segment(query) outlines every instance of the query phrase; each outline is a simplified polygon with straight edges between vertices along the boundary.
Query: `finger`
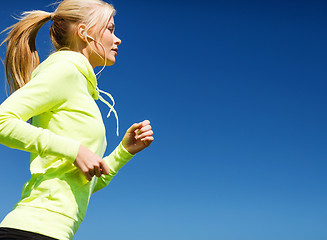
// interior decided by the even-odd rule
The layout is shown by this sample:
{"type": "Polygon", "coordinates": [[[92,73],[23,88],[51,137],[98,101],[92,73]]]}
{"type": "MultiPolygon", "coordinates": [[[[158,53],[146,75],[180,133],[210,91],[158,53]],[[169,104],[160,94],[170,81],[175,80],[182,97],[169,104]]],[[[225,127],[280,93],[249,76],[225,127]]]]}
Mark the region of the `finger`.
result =
{"type": "Polygon", "coordinates": [[[143,123],[134,123],[127,131],[127,133],[134,133],[137,129],[141,128],[142,124],[143,123]]]}
{"type": "Polygon", "coordinates": [[[109,168],[103,160],[101,163],[102,174],[108,175],[110,173],[110,169],[109,168]]]}
{"type": "Polygon", "coordinates": [[[141,140],[145,138],[146,137],[152,136],[153,135],[153,131],[152,130],[148,130],[150,131],[145,132],[140,135],[137,136],[136,139],[141,139],[141,140]]]}
{"type": "Polygon", "coordinates": [[[88,173],[90,172],[85,172],[84,174],[87,180],[90,181],[92,180],[92,178],[90,174],[88,173]]]}
{"type": "Polygon", "coordinates": [[[89,171],[88,172],[91,178],[95,175],[95,170],[93,169],[89,169],[89,171]]]}
{"type": "Polygon", "coordinates": [[[100,167],[96,167],[94,170],[96,176],[99,177],[103,174],[102,173],[100,167]]]}
{"type": "Polygon", "coordinates": [[[142,142],[147,141],[153,141],[154,139],[154,137],[152,136],[148,136],[141,139],[142,142]]]}
{"type": "Polygon", "coordinates": [[[144,120],[144,121],[139,123],[135,123],[126,131],[130,133],[135,132],[135,130],[136,130],[145,126],[150,125],[150,121],[148,120],[144,120]]]}
{"type": "Polygon", "coordinates": [[[150,125],[150,121],[148,120],[144,120],[142,123],[143,127],[144,126],[150,125]]]}
{"type": "Polygon", "coordinates": [[[152,129],[151,125],[147,125],[141,128],[142,129],[137,130],[137,134],[139,135],[152,129]]]}
{"type": "Polygon", "coordinates": [[[153,141],[154,139],[155,138],[151,136],[149,137],[145,137],[145,138],[141,140],[145,146],[149,146],[153,141]]]}

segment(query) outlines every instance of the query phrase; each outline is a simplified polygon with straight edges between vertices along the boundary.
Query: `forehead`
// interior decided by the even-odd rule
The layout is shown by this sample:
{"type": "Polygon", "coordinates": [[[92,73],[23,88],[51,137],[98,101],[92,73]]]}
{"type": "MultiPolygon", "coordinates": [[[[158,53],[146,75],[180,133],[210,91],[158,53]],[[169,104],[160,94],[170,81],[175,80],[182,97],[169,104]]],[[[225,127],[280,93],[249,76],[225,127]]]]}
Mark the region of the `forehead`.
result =
{"type": "Polygon", "coordinates": [[[108,25],[114,25],[114,18],[115,17],[111,16],[108,22],[108,25]]]}

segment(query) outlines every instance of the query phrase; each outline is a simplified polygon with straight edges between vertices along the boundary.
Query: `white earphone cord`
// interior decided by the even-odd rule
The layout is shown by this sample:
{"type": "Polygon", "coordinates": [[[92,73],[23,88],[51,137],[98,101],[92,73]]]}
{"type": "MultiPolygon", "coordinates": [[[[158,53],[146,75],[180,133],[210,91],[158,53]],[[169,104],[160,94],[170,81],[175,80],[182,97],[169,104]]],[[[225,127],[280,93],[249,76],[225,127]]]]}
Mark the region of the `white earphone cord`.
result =
{"type": "MultiPolygon", "coordinates": [[[[114,99],[111,94],[108,93],[99,89],[97,86],[96,89],[98,91],[99,97],[100,100],[107,105],[110,109],[109,113],[108,113],[107,117],[108,119],[112,111],[114,113],[116,120],[117,126],[116,133],[118,137],[119,135],[119,124],[118,115],[115,109],[114,108],[115,103],[114,99]],[[112,105],[101,96],[100,93],[103,93],[109,97],[113,103],[112,105]]],[[[104,57],[105,61],[104,65],[96,75],[96,77],[103,71],[106,66],[107,59],[106,56],[106,50],[102,43],[96,40],[92,37],[88,35],[85,35],[88,37],[99,44],[103,49],[104,51],[104,57]]],[[[101,57],[97,52],[96,53],[101,57]]]]}
{"type": "MultiPolygon", "coordinates": [[[[105,62],[103,66],[97,74],[96,72],[96,76],[97,76],[103,71],[106,66],[107,61],[106,54],[106,50],[102,43],[96,40],[92,37],[86,34],[86,38],[87,37],[98,43],[103,49],[104,51],[104,58],[105,62]]],[[[95,51],[98,56],[101,57],[96,51],[95,51]]]]}

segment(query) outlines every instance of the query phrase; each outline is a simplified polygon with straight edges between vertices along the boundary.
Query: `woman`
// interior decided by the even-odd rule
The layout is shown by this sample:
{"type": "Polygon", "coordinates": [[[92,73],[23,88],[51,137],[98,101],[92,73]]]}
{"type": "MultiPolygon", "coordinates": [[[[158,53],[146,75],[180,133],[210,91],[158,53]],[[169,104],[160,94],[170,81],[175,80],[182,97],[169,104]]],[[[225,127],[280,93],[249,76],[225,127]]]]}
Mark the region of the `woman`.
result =
{"type": "MultiPolygon", "coordinates": [[[[106,147],[105,128],[95,98],[105,101],[98,93],[106,93],[97,89],[97,80],[93,69],[97,66],[113,66],[121,40],[114,35],[114,7],[100,0],[63,0],[54,13],[35,11],[25,13],[21,21],[12,26],[8,36],[5,40],[7,47],[5,65],[7,78],[12,94],[0,107],[0,142],[7,146],[31,152],[31,178],[24,186],[21,200],[16,205],[13,211],[8,214],[0,225],[0,239],[72,239],[84,217],[91,194],[106,186],[121,167],[125,164],[138,152],[149,146],[153,140],[153,132],[149,121],[133,124],[127,131],[120,144],[109,156],[102,158],[106,147]],[[38,55],[35,46],[35,40],[38,30],[49,20],[53,21],[50,31],[51,39],[57,51],[39,65],[38,55]],[[31,118],[32,124],[26,123],[31,118]]],[[[112,105],[108,104],[113,112],[117,115],[112,105]]]]}

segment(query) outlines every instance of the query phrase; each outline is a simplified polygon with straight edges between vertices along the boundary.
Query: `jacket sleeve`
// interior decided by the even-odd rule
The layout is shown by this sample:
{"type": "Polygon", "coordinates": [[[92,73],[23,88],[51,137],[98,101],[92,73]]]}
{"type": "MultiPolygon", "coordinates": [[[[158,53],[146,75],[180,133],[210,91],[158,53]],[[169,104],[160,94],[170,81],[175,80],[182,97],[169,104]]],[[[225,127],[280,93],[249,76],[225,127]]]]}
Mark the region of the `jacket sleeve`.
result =
{"type": "Polygon", "coordinates": [[[73,162],[77,155],[79,147],[79,142],[56,134],[48,130],[33,126],[26,122],[32,117],[40,114],[44,112],[51,111],[57,108],[66,102],[73,90],[76,83],[77,76],[72,64],[68,62],[60,62],[50,64],[44,69],[33,75],[31,80],[24,86],[16,91],[3,102],[0,106],[0,143],[9,147],[36,153],[42,156],[48,155],[52,155],[65,158],[73,162]]]}
{"type": "Polygon", "coordinates": [[[112,153],[108,156],[103,159],[107,165],[109,167],[110,171],[109,175],[102,175],[101,177],[97,178],[97,182],[93,191],[93,193],[103,188],[109,184],[112,179],[125,164],[131,160],[134,155],[130,154],[124,147],[121,142],[112,153]]]}

